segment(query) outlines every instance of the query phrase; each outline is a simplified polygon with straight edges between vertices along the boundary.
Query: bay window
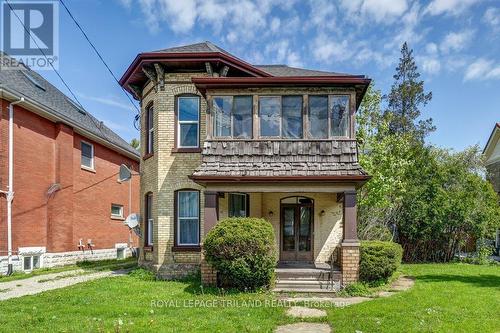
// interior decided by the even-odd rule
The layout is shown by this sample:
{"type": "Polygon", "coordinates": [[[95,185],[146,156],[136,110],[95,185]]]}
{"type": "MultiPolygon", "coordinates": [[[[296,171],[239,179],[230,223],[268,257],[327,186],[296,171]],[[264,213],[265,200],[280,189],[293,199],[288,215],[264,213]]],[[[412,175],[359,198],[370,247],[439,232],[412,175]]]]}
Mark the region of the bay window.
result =
{"type": "Polygon", "coordinates": [[[177,144],[179,148],[199,148],[199,119],[200,101],[198,96],[179,96],[177,102],[177,144]]]}
{"type": "Polygon", "coordinates": [[[196,246],[199,245],[199,227],[200,222],[199,213],[199,191],[193,190],[178,190],[176,194],[177,203],[176,212],[177,245],[181,246],[186,245],[196,246]]]}
{"type": "Polygon", "coordinates": [[[219,137],[248,138],[252,138],[252,119],[253,105],[252,96],[217,96],[213,98],[213,116],[214,136],[219,137]]]}

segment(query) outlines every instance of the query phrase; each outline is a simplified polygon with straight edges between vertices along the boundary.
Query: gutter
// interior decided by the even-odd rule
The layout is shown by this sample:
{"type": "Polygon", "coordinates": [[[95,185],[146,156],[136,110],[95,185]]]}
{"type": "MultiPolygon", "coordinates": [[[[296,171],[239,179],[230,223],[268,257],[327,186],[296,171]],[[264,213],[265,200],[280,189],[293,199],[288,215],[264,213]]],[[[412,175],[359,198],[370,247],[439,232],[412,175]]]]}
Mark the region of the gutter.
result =
{"type": "Polygon", "coordinates": [[[80,125],[72,120],[64,116],[59,114],[59,112],[15,91],[4,87],[0,85],[0,96],[9,98],[9,100],[17,99],[21,97],[24,98],[24,103],[31,107],[31,111],[54,122],[62,122],[74,128],[74,131],[94,141],[138,162],[140,162],[140,156],[126,150],[121,147],[102,138],[80,127],[80,125]]]}
{"type": "MultiPolygon", "coordinates": [[[[8,184],[7,191],[0,191],[6,195],[7,203],[7,228],[8,260],[8,264],[7,275],[11,275],[13,273],[12,256],[12,204],[14,197],[14,188],[13,183],[14,169],[13,171],[14,165],[13,161],[14,155],[14,138],[13,134],[14,110],[14,106],[25,101],[24,97],[18,97],[18,99],[10,103],[8,108],[9,110],[8,138],[8,184]]],[[[0,93],[1,93],[3,97],[3,89],[0,89],[0,93]]]]}

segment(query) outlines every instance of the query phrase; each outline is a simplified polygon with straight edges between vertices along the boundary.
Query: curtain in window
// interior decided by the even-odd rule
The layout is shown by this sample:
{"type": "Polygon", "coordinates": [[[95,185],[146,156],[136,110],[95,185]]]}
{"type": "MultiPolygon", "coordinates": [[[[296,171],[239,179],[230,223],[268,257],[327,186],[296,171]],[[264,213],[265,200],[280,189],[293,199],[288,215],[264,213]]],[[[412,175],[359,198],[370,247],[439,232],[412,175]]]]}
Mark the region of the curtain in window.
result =
{"type": "Polygon", "coordinates": [[[195,191],[182,191],[178,193],[178,218],[179,236],[178,243],[181,245],[194,245],[199,243],[199,193],[195,191]]]}
{"type": "Polygon", "coordinates": [[[253,104],[253,100],[252,96],[235,96],[233,100],[233,137],[238,138],[252,138],[252,122],[253,104]]]}
{"type": "Polygon", "coordinates": [[[342,96],[332,96],[332,104],[331,117],[332,123],[331,127],[332,131],[332,136],[348,136],[349,118],[349,96],[344,95],[342,96]]]}
{"type": "Polygon", "coordinates": [[[302,96],[282,96],[282,132],[283,137],[288,138],[302,138],[302,96]]]}
{"type": "Polygon", "coordinates": [[[309,121],[310,125],[309,132],[310,136],[314,138],[328,138],[328,96],[309,96],[309,121]]]}
{"type": "Polygon", "coordinates": [[[260,135],[264,137],[275,137],[280,136],[280,128],[281,108],[280,97],[260,97],[259,103],[260,125],[260,135]]]}
{"type": "Polygon", "coordinates": [[[178,107],[179,137],[179,147],[198,147],[198,132],[199,110],[199,97],[179,97],[178,102],[178,107]]]}
{"type": "Polygon", "coordinates": [[[222,137],[231,136],[231,118],[232,100],[232,96],[225,96],[223,97],[214,97],[213,102],[214,131],[214,135],[217,137],[222,137]]]}
{"type": "Polygon", "coordinates": [[[82,142],[81,145],[81,165],[91,168],[93,167],[93,161],[92,146],[89,144],[82,142]]]}
{"type": "Polygon", "coordinates": [[[247,195],[243,194],[230,194],[229,199],[229,216],[232,217],[246,217],[247,215],[247,195]]]}
{"type": "Polygon", "coordinates": [[[153,108],[152,106],[148,108],[147,119],[147,126],[148,130],[147,135],[147,144],[146,148],[148,154],[153,152],[154,142],[154,117],[153,108]]]}

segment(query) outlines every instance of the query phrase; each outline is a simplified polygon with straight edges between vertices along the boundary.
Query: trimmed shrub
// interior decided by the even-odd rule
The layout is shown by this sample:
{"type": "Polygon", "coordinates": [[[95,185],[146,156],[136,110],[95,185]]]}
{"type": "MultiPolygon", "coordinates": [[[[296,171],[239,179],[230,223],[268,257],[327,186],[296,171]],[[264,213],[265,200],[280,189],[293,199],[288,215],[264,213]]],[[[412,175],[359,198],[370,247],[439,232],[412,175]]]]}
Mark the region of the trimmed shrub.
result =
{"type": "Polygon", "coordinates": [[[208,233],[204,241],[203,246],[206,260],[219,272],[223,285],[240,289],[252,289],[271,286],[274,278],[274,271],[277,260],[277,248],[273,229],[271,224],[266,220],[257,218],[227,218],[218,222],[216,226],[208,233]]]}
{"type": "Polygon", "coordinates": [[[387,281],[387,279],[400,267],[403,251],[401,245],[393,242],[377,241],[362,241],[360,249],[360,281],[371,282],[381,280],[387,281]]]}

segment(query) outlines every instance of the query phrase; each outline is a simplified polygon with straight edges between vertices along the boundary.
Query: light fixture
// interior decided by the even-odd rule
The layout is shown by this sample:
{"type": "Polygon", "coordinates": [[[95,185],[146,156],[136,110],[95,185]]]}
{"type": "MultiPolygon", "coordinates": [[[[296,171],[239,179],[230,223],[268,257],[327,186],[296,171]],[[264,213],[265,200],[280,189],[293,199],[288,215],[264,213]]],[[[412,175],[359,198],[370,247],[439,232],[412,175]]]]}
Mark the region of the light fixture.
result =
{"type": "Polygon", "coordinates": [[[271,217],[274,215],[273,211],[269,211],[268,215],[271,217]]]}
{"type": "Polygon", "coordinates": [[[322,216],[326,215],[325,214],[325,210],[322,210],[319,215],[322,216]]]}

